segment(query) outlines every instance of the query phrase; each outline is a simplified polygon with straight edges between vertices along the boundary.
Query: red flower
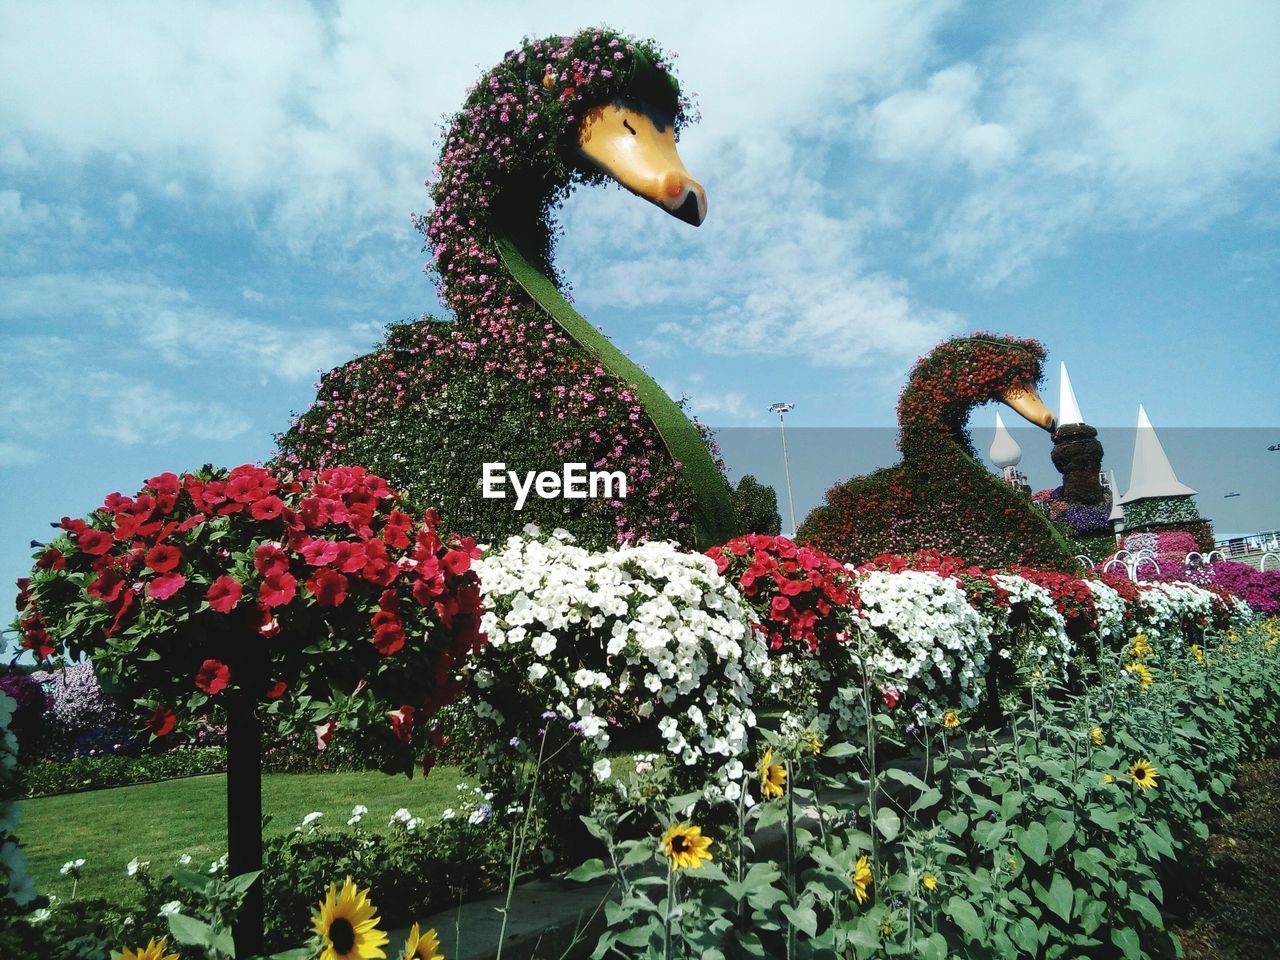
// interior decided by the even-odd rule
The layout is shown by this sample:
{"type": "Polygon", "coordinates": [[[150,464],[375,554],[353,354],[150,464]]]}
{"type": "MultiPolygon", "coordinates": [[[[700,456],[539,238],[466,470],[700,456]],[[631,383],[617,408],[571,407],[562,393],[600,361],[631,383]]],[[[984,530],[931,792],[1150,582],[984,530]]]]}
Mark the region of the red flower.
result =
{"type": "Polygon", "coordinates": [[[337,728],[335,721],[327,721],[326,723],[317,725],[315,727],[316,740],[317,750],[322,751],[327,748],[328,744],[337,728]]]}
{"type": "Polygon", "coordinates": [[[181,574],[174,572],[164,574],[150,581],[147,586],[147,593],[150,598],[157,600],[166,600],[186,584],[186,578],[181,574]]]}
{"type": "Polygon", "coordinates": [[[326,566],[334,562],[339,556],[341,544],[334,541],[321,538],[307,540],[298,551],[309,566],[326,566]]]}
{"type": "Polygon", "coordinates": [[[114,569],[108,568],[101,573],[97,579],[90,583],[87,589],[89,595],[97,597],[109,603],[117,600],[124,586],[125,580],[123,576],[114,569]]]}
{"type": "Polygon", "coordinates": [[[391,656],[403,648],[405,641],[405,634],[399,621],[383,623],[376,628],[373,643],[378,652],[384,656],[391,656]]]}
{"type": "Polygon", "coordinates": [[[46,549],[37,561],[36,566],[41,569],[47,570],[58,571],[65,569],[66,565],[66,559],[60,550],[53,548],[46,549]]]}
{"type": "Polygon", "coordinates": [[[776,620],[781,620],[785,619],[791,606],[790,601],[785,597],[780,595],[773,598],[771,604],[771,616],[776,620]]]}
{"type": "Polygon", "coordinates": [[[337,544],[337,552],[332,562],[340,570],[345,573],[356,573],[362,571],[366,564],[365,544],[342,541],[337,544]]]}
{"type": "Polygon", "coordinates": [[[261,636],[269,639],[277,636],[282,632],[279,622],[274,616],[270,608],[260,603],[256,605],[259,621],[258,631],[261,636]]]}
{"type": "Polygon", "coordinates": [[[162,705],[157,707],[151,716],[145,721],[145,725],[152,735],[157,738],[165,736],[173,731],[176,725],[176,714],[169,708],[162,705]]]}
{"type": "Polygon", "coordinates": [[[183,521],[176,528],[177,532],[182,533],[186,533],[205,522],[206,518],[203,514],[197,513],[183,521]]]}
{"type": "Polygon", "coordinates": [[[410,705],[403,705],[397,710],[388,712],[393,733],[400,742],[407,745],[411,742],[415,724],[414,720],[415,708],[410,705]]]}
{"type": "Polygon", "coordinates": [[[206,599],[211,609],[224,614],[231,612],[243,595],[243,588],[241,583],[232,577],[223,574],[211,584],[206,593],[206,599]]]}
{"type": "Polygon", "coordinates": [[[283,697],[288,691],[288,685],[282,680],[276,680],[265,692],[265,697],[269,700],[277,700],[283,697]]]}
{"type": "Polygon", "coordinates": [[[440,562],[447,572],[454,576],[459,576],[469,570],[471,565],[471,557],[462,550],[448,550],[440,562]]]}
{"type": "Polygon", "coordinates": [[[195,687],[210,695],[216,695],[228,686],[230,678],[230,671],[227,665],[215,659],[206,659],[203,663],[195,678],[195,687]]]}
{"type": "Polygon", "coordinates": [[[280,516],[284,508],[284,503],[280,498],[273,495],[263,498],[253,503],[250,508],[251,517],[258,520],[267,520],[274,519],[280,516]]]}
{"type": "Polygon", "coordinates": [[[262,604],[268,607],[275,607],[289,604],[295,597],[297,579],[287,572],[275,572],[267,575],[259,589],[259,599],[262,604]]]}
{"type": "Polygon", "coordinates": [[[182,561],[182,554],[178,548],[165,544],[157,544],[147,552],[145,560],[147,566],[158,573],[165,573],[176,569],[182,561]]]}
{"type": "Polygon", "coordinates": [[[315,597],[318,605],[329,607],[336,607],[341,605],[347,597],[348,579],[342,574],[334,570],[326,568],[318,571],[306,582],[307,587],[315,597]]]}
{"type": "Polygon", "coordinates": [[[78,544],[81,551],[90,555],[103,555],[111,549],[114,541],[112,536],[108,532],[91,529],[86,529],[79,535],[78,544]]]}
{"type": "Polygon", "coordinates": [[[891,710],[895,708],[899,703],[901,699],[901,694],[898,690],[888,689],[883,691],[884,700],[887,708],[891,710]]]}
{"type": "Polygon", "coordinates": [[[288,556],[278,543],[264,543],[255,550],[254,557],[254,565],[256,570],[265,577],[275,573],[287,572],[289,565],[289,560],[288,556]]]}
{"type": "Polygon", "coordinates": [[[180,481],[176,474],[169,472],[165,472],[145,481],[145,487],[153,490],[158,493],[177,494],[180,489],[180,481]]]}

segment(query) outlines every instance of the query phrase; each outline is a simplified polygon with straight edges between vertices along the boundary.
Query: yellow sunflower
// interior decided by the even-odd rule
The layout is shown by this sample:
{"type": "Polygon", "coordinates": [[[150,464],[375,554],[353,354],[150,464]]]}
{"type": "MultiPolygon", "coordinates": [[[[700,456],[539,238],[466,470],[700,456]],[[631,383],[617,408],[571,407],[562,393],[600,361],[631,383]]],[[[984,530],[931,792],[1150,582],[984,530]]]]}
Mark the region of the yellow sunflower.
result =
{"type": "Polygon", "coordinates": [[[816,756],[820,754],[824,745],[822,740],[816,731],[810,730],[804,733],[801,738],[804,748],[808,750],[810,754],[816,756]]]}
{"type": "Polygon", "coordinates": [[[783,796],[788,773],[782,765],[773,763],[773,751],[771,747],[764,752],[759,769],[762,796],[766,799],[783,796]]]}
{"type": "Polygon", "coordinates": [[[854,887],[854,892],[859,904],[865,904],[869,898],[869,889],[873,882],[872,870],[869,858],[864,854],[857,859],[852,879],[854,887]]]}
{"type": "Polygon", "coordinates": [[[1190,648],[1193,656],[1197,663],[1203,664],[1205,660],[1204,652],[1200,645],[1196,644],[1192,644],[1190,648]]]}
{"type": "Polygon", "coordinates": [[[1125,670],[1136,676],[1138,679],[1141,689],[1147,689],[1153,684],[1154,679],[1148,668],[1143,663],[1133,663],[1126,666],[1125,670]]]}
{"type": "Polygon", "coordinates": [[[943,716],[942,725],[947,729],[954,729],[958,727],[961,722],[956,712],[952,710],[947,710],[943,716]]]}
{"type": "Polygon", "coordinates": [[[662,838],[663,849],[670,862],[672,869],[677,870],[685,868],[696,869],[701,867],[703,861],[709,861],[713,858],[708,849],[713,842],[711,838],[703,836],[699,827],[690,824],[674,823],[666,830],[662,838]]]}
{"type": "Polygon", "coordinates": [[[1141,660],[1151,654],[1152,648],[1144,633],[1139,633],[1132,639],[1130,650],[1130,656],[1136,660],[1141,660]]]}
{"type": "Polygon", "coordinates": [[[932,892],[937,888],[938,880],[936,876],[932,874],[924,874],[921,879],[922,886],[928,891],[932,892]]]}
{"type": "Polygon", "coordinates": [[[1158,772],[1154,766],[1146,759],[1138,759],[1130,768],[1127,775],[1144,791],[1157,786],[1158,772]]]}
{"type": "Polygon", "coordinates": [[[1102,779],[1104,785],[1110,785],[1114,783],[1114,776],[1110,773],[1104,773],[1102,779]]]}
{"type": "Polygon", "coordinates": [[[368,890],[358,890],[353,880],[348,876],[339,892],[336,884],[331,883],[325,899],[318,904],[317,911],[312,918],[312,923],[323,944],[320,960],[373,960],[387,957],[383,948],[388,940],[387,934],[378,928],[379,919],[374,905],[369,901],[368,890]]]}
{"type": "Polygon", "coordinates": [[[167,947],[167,937],[162,937],[158,939],[152,938],[144,948],[138,949],[124,948],[118,955],[117,960],[180,960],[177,953],[166,953],[167,947]]]}
{"type": "Polygon", "coordinates": [[[405,945],[404,960],[446,960],[440,950],[440,944],[435,930],[431,929],[420,935],[419,926],[416,922],[412,927],[405,945]]]}
{"type": "Polygon", "coordinates": [[[1104,741],[1104,737],[1102,728],[1098,726],[1094,726],[1089,730],[1089,735],[1094,745],[1101,746],[1104,741]]]}

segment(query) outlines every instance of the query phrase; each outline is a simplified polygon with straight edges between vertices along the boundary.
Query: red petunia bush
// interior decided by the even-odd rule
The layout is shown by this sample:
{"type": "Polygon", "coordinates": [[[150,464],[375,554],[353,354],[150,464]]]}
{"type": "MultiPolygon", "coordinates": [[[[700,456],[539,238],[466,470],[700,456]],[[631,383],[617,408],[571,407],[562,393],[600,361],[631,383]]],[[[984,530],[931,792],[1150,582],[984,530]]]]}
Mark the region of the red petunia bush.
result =
{"type": "Polygon", "coordinates": [[[471,539],[442,539],[434,513],[412,517],[385,481],[357,466],[291,473],[247,465],[152,477],[134,497],[113,493],[86,519],[62,518],[59,537],[37,556],[31,577],[19,581],[18,623],[23,645],[42,660],[64,650],[74,659],[89,658],[105,680],[136,697],[152,735],[165,736],[185,719],[235,702],[274,716],[285,732],[345,730],[388,769],[411,770],[418,756],[430,763],[429,721],[436,710],[456,696],[455,670],[481,643],[479,581],[470,564],[480,553],[471,539]]]}
{"type": "Polygon", "coordinates": [[[850,591],[850,575],[838,561],[816,548],[798,545],[785,537],[752,533],[706,551],[715,562],[719,573],[733,580],[756,613],[768,638],[770,651],[799,650],[816,653],[822,645],[846,640],[847,616],[841,618],[842,609],[849,603],[856,609],[858,597],[850,591]]]}

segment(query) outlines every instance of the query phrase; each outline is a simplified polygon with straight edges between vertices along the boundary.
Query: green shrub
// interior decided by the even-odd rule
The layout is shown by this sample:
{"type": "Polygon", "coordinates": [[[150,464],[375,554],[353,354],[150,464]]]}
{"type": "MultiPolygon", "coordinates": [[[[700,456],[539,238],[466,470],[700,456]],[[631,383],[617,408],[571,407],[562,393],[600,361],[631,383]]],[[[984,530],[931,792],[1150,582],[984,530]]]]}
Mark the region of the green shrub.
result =
{"type": "Polygon", "coordinates": [[[732,493],[732,498],[738,524],[737,535],[761,534],[771,536],[778,536],[782,527],[778,508],[777,496],[773,487],[760,484],[753,475],[744,475],[732,493]]]}
{"type": "Polygon", "coordinates": [[[40,763],[27,767],[24,772],[26,796],[37,797],[114,787],[224,772],[226,768],[226,750],[222,747],[177,749],[158,754],[133,757],[122,755],[106,755],[40,763]]]}

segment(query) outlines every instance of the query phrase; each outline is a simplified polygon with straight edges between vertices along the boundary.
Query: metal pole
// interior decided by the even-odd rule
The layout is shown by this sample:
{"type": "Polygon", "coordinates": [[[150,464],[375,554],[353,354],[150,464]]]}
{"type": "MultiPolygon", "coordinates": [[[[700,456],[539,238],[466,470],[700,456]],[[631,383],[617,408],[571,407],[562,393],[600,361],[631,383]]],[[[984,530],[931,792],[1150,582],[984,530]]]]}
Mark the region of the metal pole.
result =
{"type": "Polygon", "coordinates": [[[791,538],[795,537],[797,530],[792,490],[792,486],[786,438],[785,434],[784,413],[780,411],[779,415],[784,459],[791,525],[791,538]]]}

